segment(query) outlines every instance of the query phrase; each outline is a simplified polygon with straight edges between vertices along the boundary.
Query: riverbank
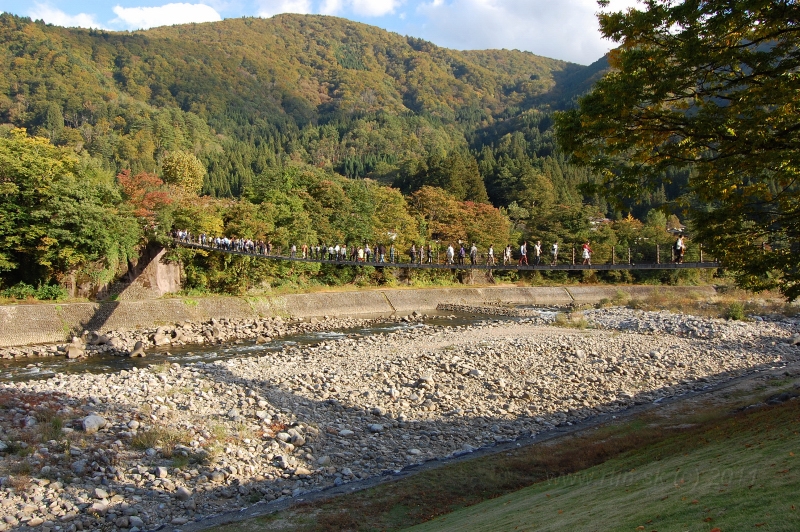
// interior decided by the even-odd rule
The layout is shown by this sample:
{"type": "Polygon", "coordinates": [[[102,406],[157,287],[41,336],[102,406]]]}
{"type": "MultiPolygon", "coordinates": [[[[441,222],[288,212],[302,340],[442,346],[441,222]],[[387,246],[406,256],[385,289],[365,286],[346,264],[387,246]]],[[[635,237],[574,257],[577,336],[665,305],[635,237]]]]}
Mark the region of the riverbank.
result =
{"type": "Polygon", "coordinates": [[[591,310],[586,318],[597,330],[543,326],[536,318],[520,318],[518,322],[490,320],[476,326],[425,326],[373,336],[351,336],[307,346],[291,346],[261,356],[210,363],[168,364],[104,375],[59,374],[50,379],[0,385],[0,440],[4,449],[0,467],[4,514],[10,516],[0,530],[23,526],[60,526],[64,529],[151,529],[163,524],[181,525],[252,505],[258,501],[297,498],[314,491],[399,471],[429,460],[458,456],[486,447],[538,435],[600,415],[621,412],[637,404],[659,402],[773,366],[797,362],[800,348],[790,345],[800,328],[796,320],[739,322],[619,308],[591,310]]]}
{"type": "MultiPolygon", "coordinates": [[[[714,297],[714,287],[590,286],[568,286],[564,287],[508,287],[368,290],[354,292],[328,292],[251,298],[223,297],[167,298],[143,301],[115,301],[100,303],[13,305],[0,305],[0,348],[49,344],[63,344],[75,336],[81,337],[84,331],[104,334],[110,331],[127,331],[179,325],[186,324],[205,324],[214,319],[240,321],[268,318],[299,319],[328,316],[333,317],[422,313],[433,310],[442,304],[463,305],[552,305],[593,304],[606,300],[645,298],[655,293],[670,294],[693,294],[704,297],[714,297]]],[[[26,356],[40,350],[24,351],[26,356]]]]}

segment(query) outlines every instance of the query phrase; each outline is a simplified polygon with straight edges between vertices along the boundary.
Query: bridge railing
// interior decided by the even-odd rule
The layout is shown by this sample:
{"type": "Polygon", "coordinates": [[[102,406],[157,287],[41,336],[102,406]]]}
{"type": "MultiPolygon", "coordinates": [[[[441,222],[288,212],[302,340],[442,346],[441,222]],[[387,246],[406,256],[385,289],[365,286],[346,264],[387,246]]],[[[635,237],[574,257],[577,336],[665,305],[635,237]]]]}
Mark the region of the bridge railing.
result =
{"type": "MultiPolygon", "coordinates": [[[[640,242],[630,246],[615,246],[603,244],[592,245],[591,265],[595,266],[606,265],[665,264],[677,262],[673,246],[669,244],[653,244],[645,242],[640,242]]],[[[260,246],[250,250],[243,250],[233,246],[228,247],[215,245],[210,238],[204,244],[198,237],[190,236],[186,238],[175,238],[175,243],[201,246],[207,249],[285,258],[291,257],[290,250],[275,245],[270,252],[260,246]]],[[[556,266],[583,265],[582,245],[575,245],[562,245],[559,251],[556,266]]],[[[689,243],[683,258],[683,263],[714,263],[714,259],[704,252],[702,245],[689,243]]],[[[384,262],[398,264],[420,263],[419,254],[412,259],[408,250],[402,251],[396,250],[393,261],[388,249],[384,262]]],[[[326,249],[319,254],[310,249],[305,259],[337,262],[351,262],[352,248],[348,248],[347,257],[331,260],[326,249]]],[[[425,253],[421,263],[447,264],[446,249],[433,247],[430,257],[425,253]]],[[[550,249],[543,249],[539,265],[548,266],[552,264],[552,257],[550,249]]],[[[486,265],[488,256],[486,250],[481,250],[478,255],[477,265],[486,265]]],[[[495,265],[503,266],[503,249],[495,250],[495,265]]],[[[528,250],[528,266],[536,265],[535,254],[531,246],[528,250]]],[[[521,256],[517,248],[512,254],[510,266],[517,265],[521,256]]],[[[378,257],[373,253],[365,264],[378,264],[378,257]]],[[[302,248],[298,247],[294,259],[303,259],[302,248]]],[[[469,254],[463,260],[463,264],[467,266],[472,264],[469,254]]],[[[453,261],[457,266],[460,262],[457,250],[453,261]]]]}

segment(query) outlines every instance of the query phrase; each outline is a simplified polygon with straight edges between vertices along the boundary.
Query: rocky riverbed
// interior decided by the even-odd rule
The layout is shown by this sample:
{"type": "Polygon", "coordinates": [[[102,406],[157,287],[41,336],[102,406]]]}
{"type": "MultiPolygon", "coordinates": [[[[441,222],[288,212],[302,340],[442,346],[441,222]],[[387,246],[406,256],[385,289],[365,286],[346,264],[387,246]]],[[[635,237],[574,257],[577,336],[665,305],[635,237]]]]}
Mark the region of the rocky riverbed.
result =
{"type": "Polygon", "coordinates": [[[75,335],[69,343],[0,348],[0,359],[8,359],[59,356],[74,359],[105,353],[121,356],[145,357],[149,350],[198,345],[215,345],[251,339],[260,344],[265,344],[276,338],[300,334],[358,328],[392,321],[409,323],[424,320],[425,315],[414,313],[406,316],[381,317],[375,318],[333,317],[314,318],[307,320],[292,320],[279,317],[252,319],[227,319],[198,322],[187,321],[182,323],[138,330],[83,331],[82,335],[75,335]]]}
{"type": "Polygon", "coordinates": [[[110,529],[149,530],[164,524],[178,526],[213,514],[238,509],[259,501],[300,496],[309,491],[388,473],[430,459],[443,458],[546,431],[605,412],[621,411],[636,403],[654,402],[800,357],[800,325],[796,320],[737,322],[619,309],[603,309],[585,313],[592,330],[541,325],[541,317],[520,318],[515,322],[490,320],[474,326],[426,326],[371,336],[347,337],[306,346],[292,346],[260,356],[210,363],[164,364],[106,375],[59,374],[50,379],[0,385],[0,517],[0,531],[30,527],[53,530],[110,529]]]}

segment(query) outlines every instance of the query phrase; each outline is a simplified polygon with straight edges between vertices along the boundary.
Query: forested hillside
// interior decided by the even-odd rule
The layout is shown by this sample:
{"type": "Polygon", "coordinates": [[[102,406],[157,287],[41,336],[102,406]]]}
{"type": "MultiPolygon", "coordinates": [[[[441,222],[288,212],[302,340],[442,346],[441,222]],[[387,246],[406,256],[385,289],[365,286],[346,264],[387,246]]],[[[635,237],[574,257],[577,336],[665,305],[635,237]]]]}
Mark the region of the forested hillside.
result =
{"type": "MultiPolygon", "coordinates": [[[[418,173],[434,159],[457,153],[490,159],[490,199],[499,204],[507,200],[509,184],[497,184],[497,158],[482,150],[522,142],[528,156],[552,156],[548,110],[575,95],[560,89],[561,81],[572,91],[597,70],[516,51],[459,52],[334,17],[285,15],[269,19],[249,18],[162,28],[132,33],[115,33],[54,27],[6,14],[0,16],[0,120],[102,158],[112,170],[156,171],[165,150],[192,150],[209,168],[203,191],[218,196],[239,196],[255,175],[289,157],[351,177],[371,176],[389,181],[418,173]],[[525,136],[514,141],[502,138],[514,131],[525,136]]],[[[523,170],[510,168],[516,181],[523,177],[523,170]]]]}
{"type": "MultiPolygon", "coordinates": [[[[52,176],[74,201],[80,201],[82,187],[99,182],[109,194],[94,196],[98,211],[115,212],[125,224],[115,236],[113,227],[103,228],[104,250],[90,239],[65,253],[47,231],[58,231],[44,204],[37,236],[26,236],[24,227],[0,228],[0,236],[7,244],[0,257],[6,288],[17,281],[62,282],[68,275],[107,279],[117,268],[113,260],[134,253],[132,245],[172,227],[272,240],[281,245],[302,241],[374,242],[403,226],[398,243],[404,246],[437,238],[478,238],[482,245],[535,236],[573,242],[586,237],[590,218],[629,213],[609,213],[603,200],[582,195],[578,185],[594,178],[587,170],[572,166],[554,145],[552,111],[568,107],[606,70],[605,58],[587,67],[516,51],[498,50],[458,52],[340,18],[283,14],[269,19],[246,18],[120,33],[57,27],[4,13],[0,17],[0,125],[0,158],[10,164],[0,182],[9,189],[0,206],[22,221],[25,202],[36,206],[37,176],[14,165],[16,151],[35,158],[40,140],[30,144],[21,137],[21,127],[59,149],[50,155],[53,164],[69,161],[73,177],[52,176]]],[[[221,274],[229,265],[185,257],[191,281],[198,286],[243,289],[278,275],[263,265],[221,274]]],[[[640,218],[673,191],[662,191],[632,207],[640,218]]]]}

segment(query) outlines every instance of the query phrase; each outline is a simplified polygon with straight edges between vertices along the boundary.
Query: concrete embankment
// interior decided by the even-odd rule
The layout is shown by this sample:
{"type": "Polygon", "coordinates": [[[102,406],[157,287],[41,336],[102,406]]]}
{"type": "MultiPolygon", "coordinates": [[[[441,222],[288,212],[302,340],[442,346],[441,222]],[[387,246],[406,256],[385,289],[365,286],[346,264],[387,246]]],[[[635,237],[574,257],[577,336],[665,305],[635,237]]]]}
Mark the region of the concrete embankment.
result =
{"type": "Polygon", "coordinates": [[[631,298],[645,298],[657,291],[676,293],[696,293],[706,297],[714,296],[714,287],[591,286],[571,286],[567,287],[505,287],[418,289],[397,289],[315,293],[253,298],[222,297],[174,298],[140,301],[118,301],[99,303],[41,304],[30,305],[24,304],[0,306],[0,347],[63,342],[72,334],[87,330],[115,330],[138,329],[187,321],[203,321],[211,319],[241,319],[277,316],[299,318],[328,315],[337,316],[402,313],[434,310],[440,304],[478,305],[495,304],[534,305],[561,305],[595,303],[603,299],[613,299],[621,295],[631,298]]]}

